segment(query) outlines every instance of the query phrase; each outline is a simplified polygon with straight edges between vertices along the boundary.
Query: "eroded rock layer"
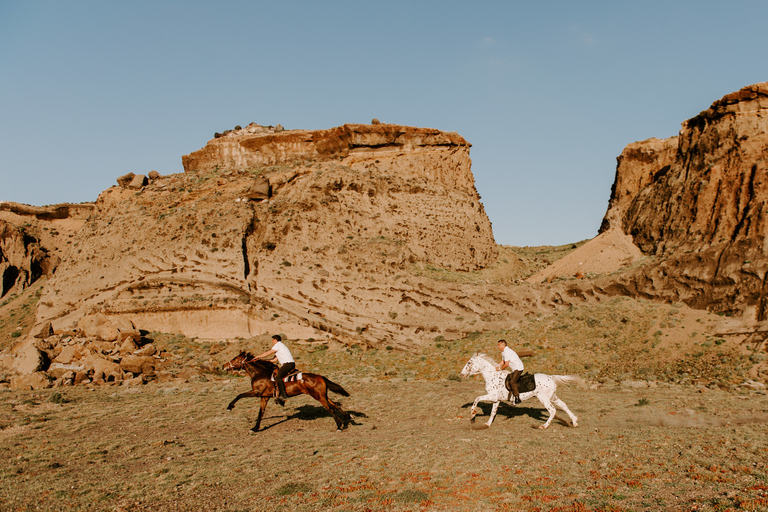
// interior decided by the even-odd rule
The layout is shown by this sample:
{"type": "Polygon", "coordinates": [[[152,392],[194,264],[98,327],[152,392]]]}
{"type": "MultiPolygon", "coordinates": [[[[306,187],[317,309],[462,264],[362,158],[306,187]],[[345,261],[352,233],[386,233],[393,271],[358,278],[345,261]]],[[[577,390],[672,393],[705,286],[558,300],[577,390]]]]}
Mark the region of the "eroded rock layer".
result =
{"type": "Polygon", "coordinates": [[[636,296],[658,297],[671,301],[682,301],[693,307],[729,314],[743,314],[751,320],[760,321],[768,318],[766,271],[768,267],[768,162],[768,82],[746,87],[713,103],[711,107],[683,124],[679,136],[664,140],[653,139],[629,145],[618,159],[617,173],[609,208],[603,223],[603,230],[616,226],[632,236],[636,245],[645,253],[656,258],[656,264],[647,265],[610,286],[636,296]]]}
{"type": "MultiPolygon", "coordinates": [[[[474,271],[496,262],[497,250],[490,224],[474,186],[469,155],[470,144],[455,133],[393,125],[346,125],[326,131],[280,131],[252,125],[209,141],[205,148],[184,157],[185,174],[166,176],[123,176],[118,185],[102,193],[42,296],[38,308],[38,321],[51,320],[58,329],[73,326],[84,314],[96,312],[129,318],[140,328],[207,338],[234,338],[281,331],[295,337],[315,337],[324,333],[373,345],[410,346],[439,335],[457,336],[469,328],[461,312],[480,318],[486,308],[461,305],[455,294],[429,293],[405,271],[415,264],[457,271],[474,271]]],[[[477,294],[479,301],[488,302],[481,291],[462,295],[477,294]]]]}

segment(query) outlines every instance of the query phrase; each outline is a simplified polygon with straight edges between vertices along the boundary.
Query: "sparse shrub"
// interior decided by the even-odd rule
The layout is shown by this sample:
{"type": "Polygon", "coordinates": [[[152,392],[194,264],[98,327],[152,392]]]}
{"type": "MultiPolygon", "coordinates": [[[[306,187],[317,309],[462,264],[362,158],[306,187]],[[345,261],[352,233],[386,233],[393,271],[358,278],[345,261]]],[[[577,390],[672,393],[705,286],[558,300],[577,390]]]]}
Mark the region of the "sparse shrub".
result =
{"type": "Polygon", "coordinates": [[[429,495],[426,491],[407,489],[399,492],[394,496],[397,501],[408,503],[418,503],[429,500],[429,495]]]}
{"type": "Polygon", "coordinates": [[[396,319],[398,315],[397,312],[391,311],[388,314],[389,317],[394,320],[395,319],[396,319]]]}
{"type": "Polygon", "coordinates": [[[20,337],[23,334],[19,331],[15,331],[10,335],[14,338],[20,337]]]}
{"type": "Polygon", "coordinates": [[[301,483],[295,483],[291,482],[280,487],[275,491],[276,495],[285,496],[301,493],[311,492],[312,488],[309,484],[301,483]]]}

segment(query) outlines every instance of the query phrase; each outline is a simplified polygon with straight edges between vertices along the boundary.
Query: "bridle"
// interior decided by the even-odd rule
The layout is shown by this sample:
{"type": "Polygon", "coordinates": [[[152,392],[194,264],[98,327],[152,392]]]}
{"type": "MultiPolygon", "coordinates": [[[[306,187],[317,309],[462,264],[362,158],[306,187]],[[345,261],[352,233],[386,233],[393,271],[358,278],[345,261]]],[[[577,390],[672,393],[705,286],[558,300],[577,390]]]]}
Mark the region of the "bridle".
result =
{"type": "Polygon", "coordinates": [[[223,367],[224,371],[243,370],[246,364],[255,361],[259,359],[248,354],[243,354],[237,357],[230,361],[223,367]]]}

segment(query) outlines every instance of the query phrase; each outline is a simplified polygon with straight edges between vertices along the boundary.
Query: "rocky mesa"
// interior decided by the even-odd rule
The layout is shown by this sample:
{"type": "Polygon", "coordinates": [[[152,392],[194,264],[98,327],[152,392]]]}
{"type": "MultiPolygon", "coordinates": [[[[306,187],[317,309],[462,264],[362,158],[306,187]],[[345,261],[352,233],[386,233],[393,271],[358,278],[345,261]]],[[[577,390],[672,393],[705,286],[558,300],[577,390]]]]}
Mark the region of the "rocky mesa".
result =
{"type": "Polygon", "coordinates": [[[76,233],[38,304],[38,321],[51,321],[57,331],[73,328],[82,317],[98,313],[126,318],[142,329],[183,333],[191,337],[228,339],[278,331],[302,338],[333,337],[376,346],[408,347],[439,335],[456,336],[467,329],[455,321],[455,297],[441,296],[432,304],[416,282],[409,282],[407,268],[413,265],[433,266],[459,271],[472,271],[495,263],[498,251],[490,224],[474,185],[469,154],[470,146],[461,136],[436,130],[384,124],[348,125],[321,131],[281,130],[252,124],[212,139],[205,147],[183,158],[185,173],[171,176],[126,176],[99,196],[88,219],[76,233]]]}

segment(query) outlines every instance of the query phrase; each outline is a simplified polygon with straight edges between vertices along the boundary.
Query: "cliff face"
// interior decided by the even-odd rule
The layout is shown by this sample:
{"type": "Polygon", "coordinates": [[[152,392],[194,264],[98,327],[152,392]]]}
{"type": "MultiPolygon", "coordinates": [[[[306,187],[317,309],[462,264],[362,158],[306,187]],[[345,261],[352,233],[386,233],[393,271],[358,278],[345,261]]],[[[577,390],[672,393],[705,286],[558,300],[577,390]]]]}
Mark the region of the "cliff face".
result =
{"type": "Polygon", "coordinates": [[[455,299],[430,296],[408,280],[408,269],[413,265],[471,272],[496,262],[497,251],[490,224],[474,187],[468,143],[457,134],[428,129],[389,125],[348,125],[324,131],[278,131],[253,125],[209,141],[205,148],[184,157],[184,175],[120,178],[120,185],[101,193],[94,211],[80,229],[38,304],[38,321],[52,320],[57,329],[72,327],[83,315],[97,311],[128,318],[139,328],[209,338],[249,337],[266,332],[284,332],[293,337],[316,337],[329,334],[374,345],[410,346],[425,339],[467,328],[456,320],[455,299]]]}
{"type": "Polygon", "coordinates": [[[713,103],[711,107],[683,124],[678,136],[663,141],[654,139],[629,145],[618,159],[617,173],[608,211],[603,222],[603,230],[616,227],[631,235],[636,245],[646,254],[655,256],[658,262],[644,267],[615,285],[632,294],[684,302],[695,307],[730,314],[743,314],[757,321],[768,319],[766,271],[768,267],[768,228],[766,221],[768,208],[768,82],[746,87],[713,103]]]}
{"type": "Polygon", "coordinates": [[[0,298],[13,293],[19,293],[43,276],[50,276],[56,269],[67,246],[67,242],[80,227],[92,210],[92,205],[87,204],[77,205],[65,204],[43,207],[33,207],[3,200],[0,204],[0,298]]]}

